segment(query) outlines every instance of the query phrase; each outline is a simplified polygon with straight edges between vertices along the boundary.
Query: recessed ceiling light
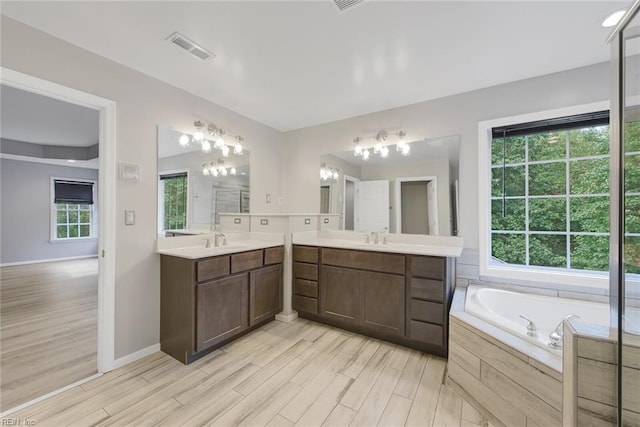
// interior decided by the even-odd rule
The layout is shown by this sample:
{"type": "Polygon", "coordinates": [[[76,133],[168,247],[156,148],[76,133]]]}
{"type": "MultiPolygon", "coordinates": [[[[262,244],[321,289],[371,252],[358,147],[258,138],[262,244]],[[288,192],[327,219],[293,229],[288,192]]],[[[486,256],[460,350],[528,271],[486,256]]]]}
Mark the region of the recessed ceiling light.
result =
{"type": "Polygon", "coordinates": [[[619,10],[611,14],[603,21],[601,25],[606,28],[613,27],[617,25],[626,12],[626,10],[622,9],[624,10],[619,10]]]}

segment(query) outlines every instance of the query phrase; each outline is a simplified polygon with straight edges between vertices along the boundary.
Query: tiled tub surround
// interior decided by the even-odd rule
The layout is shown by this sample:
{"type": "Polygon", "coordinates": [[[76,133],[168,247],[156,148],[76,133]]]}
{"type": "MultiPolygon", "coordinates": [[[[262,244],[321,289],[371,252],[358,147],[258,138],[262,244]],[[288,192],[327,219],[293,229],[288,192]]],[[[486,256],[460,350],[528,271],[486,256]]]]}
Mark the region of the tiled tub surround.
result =
{"type": "Polygon", "coordinates": [[[466,398],[482,410],[486,417],[496,422],[509,426],[562,426],[562,360],[559,356],[479,318],[465,311],[466,288],[456,288],[450,313],[448,382],[466,398]]]}
{"type": "MultiPolygon", "coordinates": [[[[606,327],[590,325],[579,321],[572,321],[565,324],[565,339],[564,360],[563,425],[568,426],[615,426],[616,408],[616,361],[615,332],[606,327]]],[[[622,360],[623,368],[622,376],[623,380],[623,418],[625,426],[640,426],[640,336],[625,334],[622,360]]]]}

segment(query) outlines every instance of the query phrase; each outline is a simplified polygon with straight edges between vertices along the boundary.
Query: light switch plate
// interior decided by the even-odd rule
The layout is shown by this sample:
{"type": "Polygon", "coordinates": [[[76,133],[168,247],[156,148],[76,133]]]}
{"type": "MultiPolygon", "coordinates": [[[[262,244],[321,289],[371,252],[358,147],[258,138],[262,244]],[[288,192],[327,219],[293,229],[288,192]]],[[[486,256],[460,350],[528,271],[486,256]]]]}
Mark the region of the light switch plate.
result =
{"type": "Polygon", "coordinates": [[[304,224],[307,225],[311,224],[311,219],[309,218],[305,218],[304,220],[304,224]]]}
{"type": "Polygon", "coordinates": [[[266,194],[266,203],[271,203],[271,196],[270,194],[266,194]]]}
{"type": "Polygon", "coordinates": [[[241,224],[241,218],[234,218],[234,224],[241,224]]]}
{"type": "Polygon", "coordinates": [[[269,222],[268,219],[261,219],[260,222],[261,225],[268,225],[269,222]]]}
{"type": "Polygon", "coordinates": [[[133,210],[125,210],[125,225],[135,225],[135,211],[133,210]]]}

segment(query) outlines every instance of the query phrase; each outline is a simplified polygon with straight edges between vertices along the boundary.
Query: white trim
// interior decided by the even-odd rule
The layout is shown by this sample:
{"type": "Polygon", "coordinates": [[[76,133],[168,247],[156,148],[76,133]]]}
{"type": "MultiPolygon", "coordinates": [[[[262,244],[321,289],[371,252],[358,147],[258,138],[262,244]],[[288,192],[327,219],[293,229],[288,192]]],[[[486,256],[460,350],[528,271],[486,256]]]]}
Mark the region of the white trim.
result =
{"type": "Polygon", "coordinates": [[[293,311],[293,312],[287,315],[281,313],[276,315],[275,318],[277,321],[281,321],[287,323],[291,322],[296,319],[298,318],[298,313],[297,311],[293,311]]]}
{"type": "MultiPolygon", "coordinates": [[[[17,412],[25,408],[45,400],[88,382],[94,379],[101,377],[104,374],[100,373],[96,373],[88,377],[51,392],[24,403],[20,405],[10,409],[4,412],[0,413],[0,418],[3,418],[7,416],[17,412]]],[[[8,423],[4,425],[23,425],[21,424],[8,424],[8,423]]],[[[24,425],[30,425],[25,423],[24,425]]]]}
{"type": "MultiPolygon", "coordinates": [[[[345,230],[346,222],[346,182],[349,181],[354,183],[360,181],[360,179],[344,174],[343,177],[343,185],[342,192],[343,196],[342,209],[342,224],[341,229],[345,230]]],[[[355,229],[355,196],[354,199],[354,216],[353,220],[354,224],[354,231],[355,229]]]]}
{"type": "MultiPolygon", "coordinates": [[[[437,176],[424,176],[422,177],[398,177],[395,181],[395,194],[394,201],[396,208],[395,217],[396,215],[396,233],[401,234],[402,232],[402,217],[401,204],[402,200],[401,195],[401,184],[404,182],[427,182],[425,183],[433,182],[435,186],[436,196],[438,191],[437,182],[437,176]]],[[[435,219],[436,229],[434,230],[429,229],[429,235],[439,235],[438,200],[437,196],[435,199],[436,203],[436,217],[435,219]]]]}
{"type": "Polygon", "coordinates": [[[528,281],[537,281],[562,285],[575,285],[603,289],[608,289],[609,285],[608,275],[594,273],[570,271],[558,271],[512,266],[498,266],[489,264],[491,207],[489,202],[491,195],[490,189],[491,175],[491,128],[512,124],[529,122],[605,110],[609,110],[609,101],[601,101],[587,104],[572,106],[545,111],[531,113],[478,122],[478,200],[479,206],[478,215],[479,251],[479,272],[481,280],[489,280],[493,278],[512,279],[516,280],[526,276],[528,281]]]}
{"type": "Polygon", "coordinates": [[[99,223],[98,228],[100,261],[98,295],[98,333],[97,368],[100,373],[113,369],[115,358],[115,281],[116,219],[116,105],[113,101],[0,66],[0,81],[5,85],[100,111],[99,112],[99,176],[98,180],[101,184],[99,195],[99,223]]]}
{"type": "MultiPolygon", "coordinates": [[[[56,258],[44,259],[15,262],[4,263],[0,264],[0,267],[6,267],[22,265],[43,263],[52,262],[64,261],[75,260],[81,259],[94,258],[98,257],[98,254],[93,254],[91,255],[87,255],[70,257],[56,258]]],[[[96,239],[91,239],[94,240],[96,239]]]]}
{"type": "Polygon", "coordinates": [[[97,232],[98,214],[101,209],[96,197],[96,193],[99,194],[97,181],[92,179],[71,178],[51,176],[50,179],[50,243],[65,242],[80,242],[98,238],[97,232]],[[92,183],[92,197],[94,201],[94,205],[91,205],[90,214],[91,218],[90,229],[90,236],[73,238],[57,238],[57,212],[56,205],[54,201],[55,197],[55,180],[60,180],[72,182],[87,183],[92,183]]]}
{"type": "Polygon", "coordinates": [[[117,359],[113,363],[113,369],[116,369],[138,360],[145,357],[160,351],[160,345],[161,344],[157,343],[135,352],[117,359]]]}
{"type": "Polygon", "coordinates": [[[74,162],[69,162],[64,159],[59,159],[39,158],[12,154],[0,153],[0,159],[4,159],[18,161],[51,165],[65,167],[79,168],[97,170],[99,169],[99,159],[86,160],[78,160],[74,162]]]}

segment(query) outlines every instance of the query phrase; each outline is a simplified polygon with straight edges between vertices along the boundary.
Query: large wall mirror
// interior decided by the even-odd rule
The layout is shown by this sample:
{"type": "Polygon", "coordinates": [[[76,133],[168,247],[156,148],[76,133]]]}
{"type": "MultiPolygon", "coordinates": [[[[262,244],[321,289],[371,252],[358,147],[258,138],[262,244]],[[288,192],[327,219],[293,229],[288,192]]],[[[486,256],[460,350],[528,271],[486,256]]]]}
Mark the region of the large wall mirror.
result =
{"type": "Polygon", "coordinates": [[[165,235],[170,230],[185,231],[209,228],[219,223],[219,213],[249,213],[250,183],[249,152],[245,149],[240,155],[234,154],[232,146],[227,158],[220,149],[212,148],[210,153],[203,152],[201,144],[192,142],[185,147],[179,143],[183,133],[170,128],[158,127],[158,234],[165,235]]]}
{"type": "Polygon", "coordinates": [[[373,154],[365,161],[362,156],[354,156],[353,150],[323,155],[320,159],[320,201],[321,213],[340,215],[340,229],[368,232],[380,232],[439,235],[446,236],[457,235],[459,135],[413,141],[409,156],[404,156],[392,145],[388,146],[390,155],[386,158],[373,154]]]}

